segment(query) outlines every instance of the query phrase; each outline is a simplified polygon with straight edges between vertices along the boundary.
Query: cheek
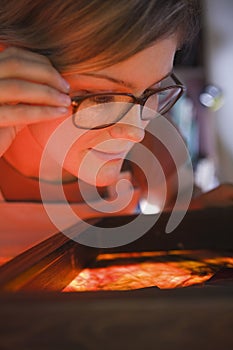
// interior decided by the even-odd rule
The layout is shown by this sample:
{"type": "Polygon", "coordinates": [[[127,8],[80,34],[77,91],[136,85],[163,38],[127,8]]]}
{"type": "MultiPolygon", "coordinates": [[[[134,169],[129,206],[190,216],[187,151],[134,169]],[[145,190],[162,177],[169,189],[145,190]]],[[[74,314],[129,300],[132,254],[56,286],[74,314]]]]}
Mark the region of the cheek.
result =
{"type": "Polygon", "coordinates": [[[75,128],[71,122],[66,118],[57,120],[29,125],[30,132],[37,144],[39,144],[42,150],[48,151],[49,156],[68,171],[75,175],[76,174],[82,160],[87,153],[88,149],[92,147],[102,139],[102,135],[99,131],[93,132],[82,130],[75,128]],[[45,148],[48,142],[50,148],[45,148]]]}
{"type": "MultiPolygon", "coordinates": [[[[31,125],[29,127],[31,133],[36,142],[44,150],[48,141],[52,148],[49,147],[48,156],[54,161],[61,166],[62,166],[64,170],[90,184],[100,186],[105,186],[110,184],[117,180],[122,164],[123,160],[111,160],[107,162],[104,162],[90,152],[90,149],[99,145],[103,146],[103,142],[107,140],[111,142],[110,143],[106,150],[113,149],[112,141],[107,131],[100,130],[92,131],[85,131],[75,128],[69,121],[59,120],[31,125]]],[[[124,140],[113,140],[114,144],[114,149],[118,146],[122,149],[128,149],[128,140],[126,145],[124,140]]]]}
{"type": "Polygon", "coordinates": [[[117,181],[120,172],[122,167],[123,159],[111,160],[107,161],[102,161],[93,155],[91,151],[87,149],[78,151],[76,147],[72,147],[67,156],[63,165],[64,169],[81,180],[94,186],[107,186],[117,181]]]}
{"type": "Polygon", "coordinates": [[[88,131],[78,129],[73,126],[72,122],[68,122],[67,118],[62,119],[41,123],[33,124],[28,127],[33,137],[40,146],[44,150],[47,143],[52,141],[55,143],[53,148],[54,150],[54,155],[58,152],[65,153],[69,152],[69,157],[77,157],[77,153],[90,147],[94,140],[98,136],[88,131]]]}
{"type": "Polygon", "coordinates": [[[80,139],[70,146],[67,151],[65,159],[64,158],[63,168],[72,174],[72,175],[77,176],[78,174],[78,170],[80,167],[85,156],[88,152],[88,140],[86,140],[82,138],[80,138],[80,139]]]}
{"type": "Polygon", "coordinates": [[[28,127],[32,135],[37,142],[37,144],[38,142],[43,149],[44,147],[53,133],[65,119],[66,118],[62,119],[50,121],[43,122],[29,125],[28,127]]]}
{"type": "Polygon", "coordinates": [[[66,124],[66,119],[51,121],[45,123],[41,123],[33,124],[28,127],[31,134],[35,141],[41,148],[42,152],[45,157],[48,156],[53,161],[65,170],[76,176],[78,168],[85,154],[85,151],[90,143],[90,137],[87,132],[84,136],[79,137],[78,133],[78,129],[75,129],[73,125],[69,125],[67,129],[66,124]],[[78,135],[73,135],[75,131],[78,135]],[[77,140],[74,143],[73,140],[77,140]]]}

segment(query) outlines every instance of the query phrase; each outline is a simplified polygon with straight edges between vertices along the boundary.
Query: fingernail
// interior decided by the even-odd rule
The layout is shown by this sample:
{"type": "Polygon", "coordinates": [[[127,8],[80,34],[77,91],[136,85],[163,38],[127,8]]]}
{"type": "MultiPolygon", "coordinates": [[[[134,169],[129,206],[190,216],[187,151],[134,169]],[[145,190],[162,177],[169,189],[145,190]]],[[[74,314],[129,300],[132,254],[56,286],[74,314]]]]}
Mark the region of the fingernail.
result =
{"type": "Polygon", "coordinates": [[[59,96],[59,100],[62,105],[66,107],[69,107],[71,104],[71,100],[70,96],[64,94],[60,94],[59,96]]]}
{"type": "Polygon", "coordinates": [[[67,114],[69,109],[64,107],[56,107],[58,108],[54,108],[56,114],[67,114]]]}
{"type": "Polygon", "coordinates": [[[70,88],[70,84],[64,79],[62,78],[61,82],[62,80],[62,87],[66,90],[64,91],[69,92],[70,88]]]}
{"type": "Polygon", "coordinates": [[[112,131],[113,131],[115,136],[120,137],[122,136],[123,130],[122,126],[118,125],[120,124],[115,124],[111,130],[112,131]]]}

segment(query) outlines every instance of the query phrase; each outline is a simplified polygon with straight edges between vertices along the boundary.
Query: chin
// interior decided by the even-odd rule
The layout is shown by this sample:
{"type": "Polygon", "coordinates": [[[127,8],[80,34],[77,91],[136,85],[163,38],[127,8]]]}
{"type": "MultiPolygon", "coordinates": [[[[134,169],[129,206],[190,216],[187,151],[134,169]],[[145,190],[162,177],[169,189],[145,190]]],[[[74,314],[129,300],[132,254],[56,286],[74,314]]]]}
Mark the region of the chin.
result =
{"type": "Polygon", "coordinates": [[[88,169],[91,171],[80,171],[78,178],[83,181],[87,182],[87,183],[96,187],[103,187],[111,185],[117,182],[119,178],[120,170],[121,172],[122,161],[118,161],[114,160],[115,161],[110,161],[106,163],[101,167],[100,168],[98,172],[93,171],[93,169],[88,169]]]}

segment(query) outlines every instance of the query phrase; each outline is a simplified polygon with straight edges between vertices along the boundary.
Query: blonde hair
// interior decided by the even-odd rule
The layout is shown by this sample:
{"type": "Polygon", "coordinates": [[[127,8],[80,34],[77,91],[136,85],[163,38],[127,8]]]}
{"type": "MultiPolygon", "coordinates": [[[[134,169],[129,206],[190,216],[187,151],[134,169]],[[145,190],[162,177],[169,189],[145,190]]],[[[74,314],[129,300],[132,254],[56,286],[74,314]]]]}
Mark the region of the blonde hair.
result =
{"type": "Polygon", "coordinates": [[[0,0],[0,43],[28,49],[46,55],[60,72],[97,70],[121,61],[150,46],[157,40],[175,33],[179,34],[182,42],[191,36],[197,26],[199,10],[198,1],[192,0],[94,0],[55,0],[51,1],[39,0],[0,0]]]}

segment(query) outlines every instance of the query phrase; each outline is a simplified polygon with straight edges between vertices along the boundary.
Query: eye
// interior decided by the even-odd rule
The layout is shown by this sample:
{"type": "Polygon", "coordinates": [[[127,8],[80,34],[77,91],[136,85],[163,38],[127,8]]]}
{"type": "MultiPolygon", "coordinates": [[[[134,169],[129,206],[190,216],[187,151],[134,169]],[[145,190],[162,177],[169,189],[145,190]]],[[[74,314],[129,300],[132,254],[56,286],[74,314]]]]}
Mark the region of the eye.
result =
{"type": "Polygon", "coordinates": [[[143,96],[154,92],[160,89],[161,87],[161,82],[161,81],[154,84],[149,87],[144,91],[143,96]]]}
{"type": "Polygon", "coordinates": [[[96,96],[90,97],[90,98],[93,102],[93,103],[97,104],[101,104],[106,103],[114,102],[114,96],[112,95],[98,95],[96,96]]]}
{"type": "Polygon", "coordinates": [[[144,98],[145,98],[149,95],[150,95],[155,92],[155,89],[151,88],[147,88],[149,89],[146,89],[141,97],[144,98]]]}
{"type": "Polygon", "coordinates": [[[85,97],[87,95],[93,94],[93,92],[86,90],[75,90],[77,91],[72,91],[71,95],[70,93],[72,99],[73,97],[74,99],[80,97],[85,97]]]}

